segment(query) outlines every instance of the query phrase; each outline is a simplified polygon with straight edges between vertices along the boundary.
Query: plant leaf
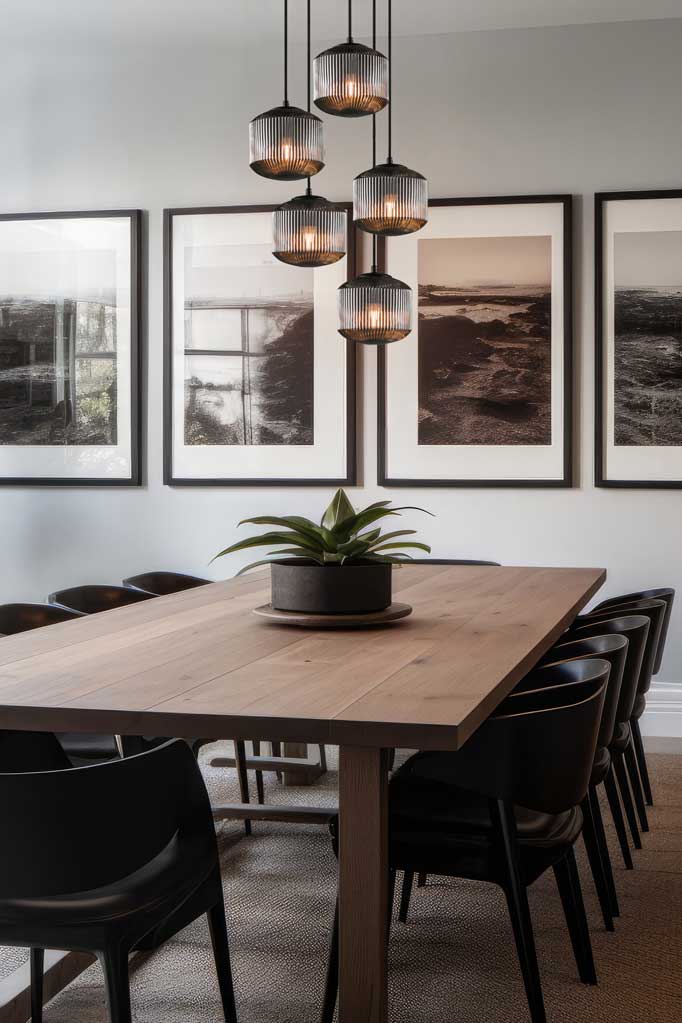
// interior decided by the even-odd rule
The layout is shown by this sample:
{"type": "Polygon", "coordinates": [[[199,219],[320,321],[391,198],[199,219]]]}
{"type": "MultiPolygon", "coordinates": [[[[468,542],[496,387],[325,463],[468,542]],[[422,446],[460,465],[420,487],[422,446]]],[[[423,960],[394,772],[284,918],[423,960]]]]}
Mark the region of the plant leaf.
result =
{"type": "Polygon", "coordinates": [[[366,556],[366,560],[376,562],[396,564],[400,564],[404,560],[411,560],[409,555],[397,555],[394,557],[388,555],[384,555],[372,553],[368,553],[366,556]]]}
{"type": "Polygon", "coordinates": [[[328,548],[328,531],[317,525],[306,518],[298,516],[279,517],[275,516],[259,516],[242,520],[237,525],[249,524],[282,526],[310,537],[310,540],[318,544],[323,549],[328,548]]]}
{"type": "Polygon", "coordinates": [[[286,561],[286,558],[276,557],[274,555],[284,555],[292,553],[298,553],[296,550],[292,551],[282,550],[273,552],[273,556],[269,558],[254,562],[244,567],[237,572],[235,577],[239,576],[257,567],[268,564],[275,564],[282,561],[286,561]]]}
{"type": "Polygon", "coordinates": [[[385,550],[410,549],[418,549],[430,554],[431,550],[431,546],[417,542],[413,542],[395,543],[391,542],[383,545],[372,548],[372,553],[373,553],[385,550]]]}
{"type": "Polygon", "coordinates": [[[355,515],[355,511],[343,489],[339,487],[324,513],[321,520],[321,526],[332,531],[344,520],[355,515]]]}
{"type": "Polygon", "coordinates": [[[380,535],[371,542],[371,546],[375,547],[377,543],[383,543],[391,539],[398,537],[416,534],[416,530],[409,529],[405,530],[398,530],[383,534],[382,535],[380,530],[375,531],[380,535]]]}
{"type": "Polygon", "coordinates": [[[267,532],[267,533],[241,540],[215,555],[211,562],[218,558],[237,551],[259,546],[276,546],[282,544],[292,544],[306,552],[321,553],[320,547],[311,548],[309,539],[304,535],[293,532],[286,533],[280,532],[267,532]]]}

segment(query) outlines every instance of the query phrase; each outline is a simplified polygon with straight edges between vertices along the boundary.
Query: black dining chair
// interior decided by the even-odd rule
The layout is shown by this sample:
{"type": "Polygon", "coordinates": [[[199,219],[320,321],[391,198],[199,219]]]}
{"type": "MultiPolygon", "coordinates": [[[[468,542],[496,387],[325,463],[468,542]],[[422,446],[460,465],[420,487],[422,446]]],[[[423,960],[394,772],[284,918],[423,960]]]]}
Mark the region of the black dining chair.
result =
{"type": "Polygon", "coordinates": [[[620,801],[622,799],[635,848],[640,849],[641,845],[634,804],[628,780],[628,774],[624,760],[631,738],[629,719],[635,699],[643,662],[645,657],[650,626],[650,619],[643,615],[617,615],[612,619],[598,619],[566,633],[561,642],[566,642],[613,634],[624,635],[628,640],[628,648],[622,682],[613,739],[609,746],[611,765],[604,779],[604,785],[626,869],[634,869],[628,841],[620,801]]]}
{"type": "Polygon", "coordinates": [[[93,614],[122,607],[153,598],[155,594],[125,586],[109,584],[91,584],[68,588],[54,592],[48,596],[49,603],[59,604],[80,612],[84,614],[93,614]]]}
{"type": "Polygon", "coordinates": [[[207,790],[188,744],[173,740],[155,749],[129,758],[81,768],[0,773],[0,800],[5,821],[11,822],[11,841],[0,843],[0,944],[31,948],[32,1023],[42,1022],[42,982],[45,947],[95,952],[104,970],[110,1023],[132,1023],[127,956],[137,948],[153,948],[205,913],[208,918],[224,1016],[227,1023],[237,1023],[217,845],[207,790]]]}
{"type": "MultiPolygon", "coordinates": [[[[596,605],[595,612],[641,600],[662,600],[666,607],[657,643],[657,649],[652,672],[654,676],[659,673],[665,649],[675,595],[675,589],[667,587],[640,591],[610,598],[596,605]]],[[[646,802],[649,806],[653,806],[653,796],[640,726],[640,719],[646,708],[646,694],[638,694],[630,721],[634,748],[646,802]]]]}
{"type": "Polygon", "coordinates": [[[613,917],[620,914],[610,855],[604,829],[598,795],[598,786],[602,784],[611,767],[610,747],[613,742],[617,719],[617,714],[628,649],[628,640],[626,636],[613,633],[556,645],[542,658],[541,666],[529,673],[510,695],[513,697],[556,684],[555,665],[572,661],[596,658],[610,662],[610,671],[594,761],[587,795],[582,805],[584,822],[583,835],[606,930],[614,930],[613,917]]]}
{"type": "Polygon", "coordinates": [[[412,558],[405,564],[417,564],[421,565],[425,564],[440,565],[464,565],[501,567],[501,563],[495,561],[456,559],[424,558],[412,558]]]}
{"type": "MultiPolygon", "coordinates": [[[[645,787],[640,767],[638,763],[634,738],[633,720],[639,718],[644,711],[646,703],[646,695],[651,686],[652,676],[660,645],[666,610],[665,601],[644,599],[631,601],[616,605],[611,605],[601,610],[595,610],[577,619],[576,624],[594,621],[610,617],[614,614],[642,614],[650,619],[650,626],[645,653],[640,674],[637,693],[628,728],[629,737],[625,749],[625,762],[633,793],[642,831],[648,831],[649,827],[646,809],[645,787]]],[[[644,759],[644,769],[651,794],[648,770],[644,759]]]]}
{"type": "MultiPolygon", "coordinates": [[[[507,699],[456,753],[424,752],[414,755],[392,776],[389,786],[389,869],[465,878],[498,884],[505,892],[533,1023],[545,1023],[546,1016],[526,889],[550,867],[554,870],[581,980],[592,985],[597,980],[573,847],[583,827],[581,807],[588,791],[610,666],[608,662],[596,659],[555,665],[557,686],[507,699]]],[[[323,1023],[332,1021],[337,991],[337,915],[335,921],[322,1016],[323,1023]]],[[[335,851],[342,819],[332,827],[335,851]]]]}
{"type": "Polygon", "coordinates": [[[158,596],[166,595],[175,593],[209,584],[212,580],[176,572],[168,571],[156,571],[134,575],[122,580],[124,586],[140,589],[158,596]]]}
{"type": "MultiPolygon", "coordinates": [[[[39,603],[13,603],[0,606],[0,633],[7,636],[83,617],[84,613],[56,603],[45,604],[39,603]]],[[[120,755],[114,736],[91,733],[59,733],[59,740],[73,762],[81,764],[98,760],[115,758],[120,755]]]]}

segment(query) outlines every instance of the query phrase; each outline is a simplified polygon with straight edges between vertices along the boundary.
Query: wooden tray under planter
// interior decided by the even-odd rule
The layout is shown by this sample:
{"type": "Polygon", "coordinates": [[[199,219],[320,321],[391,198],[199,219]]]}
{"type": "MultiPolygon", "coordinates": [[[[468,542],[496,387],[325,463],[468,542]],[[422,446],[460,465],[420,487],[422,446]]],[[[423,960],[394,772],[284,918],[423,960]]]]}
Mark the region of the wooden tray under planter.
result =
{"type": "Polygon", "coordinates": [[[383,610],[370,612],[326,615],[274,609],[270,604],[262,605],[254,609],[254,613],[276,624],[315,629],[356,629],[393,623],[410,615],[413,609],[409,604],[394,602],[383,610]]]}

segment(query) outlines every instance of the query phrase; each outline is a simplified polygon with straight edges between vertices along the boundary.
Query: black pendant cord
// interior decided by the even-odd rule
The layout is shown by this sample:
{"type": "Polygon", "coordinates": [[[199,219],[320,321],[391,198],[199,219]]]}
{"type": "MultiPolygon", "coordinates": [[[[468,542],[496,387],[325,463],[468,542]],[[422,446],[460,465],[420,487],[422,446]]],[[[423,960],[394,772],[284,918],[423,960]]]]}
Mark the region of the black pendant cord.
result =
{"type": "MultiPolygon", "coordinates": [[[[376,125],[376,114],[372,114],[372,166],[376,168],[376,142],[377,138],[376,125]]],[[[376,0],[373,0],[372,7],[372,48],[376,50],[377,41],[376,20],[376,0]]],[[[377,237],[375,233],[372,234],[372,272],[377,274],[377,237]]]]}
{"type": "Polygon", "coordinates": [[[288,0],[284,0],[284,97],[283,106],[289,106],[288,97],[288,0]]]}
{"type": "MultiPolygon", "coordinates": [[[[309,114],[311,110],[311,0],[307,0],[307,10],[306,14],[307,30],[307,110],[309,114]]],[[[307,177],[306,196],[312,196],[310,175],[307,177]]]]}
{"type": "Polygon", "coordinates": [[[392,163],[392,60],[392,0],[388,0],[388,154],[387,163],[392,163]]]}
{"type": "Polygon", "coordinates": [[[348,0],[348,42],[352,42],[352,0],[348,0]]]}

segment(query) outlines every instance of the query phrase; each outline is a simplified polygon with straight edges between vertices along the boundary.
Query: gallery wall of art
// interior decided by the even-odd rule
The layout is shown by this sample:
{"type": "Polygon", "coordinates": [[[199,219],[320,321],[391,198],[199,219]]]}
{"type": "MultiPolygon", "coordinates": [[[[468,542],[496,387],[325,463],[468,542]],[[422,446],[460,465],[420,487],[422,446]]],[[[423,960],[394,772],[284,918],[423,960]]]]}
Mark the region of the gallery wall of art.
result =
{"type": "MultiPolygon", "coordinates": [[[[445,292],[455,276],[480,296],[491,283],[488,266],[523,268],[514,286],[537,291],[513,309],[515,330],[483,329],[461,343],[471,394],[486,384],[491,346],[500,373],[510,373],[530,403],[545,405],[549,414],[528,420],[503,408],[496,417],[471,415],[470,392],[447,392],[450,367],[432,359],[415,374],[409,350],[388,357],[385,428],[377,433],[377,354],[370,349],[357,352],[357,486],[349,491],[358,504],[393,495],[437,513],[429,532],[435,555],[490,558],[509,563],[605,565],[614,593],[662,580],[682,587],[682,490],[594,488],[594,192],[682,188],[682,137],[679,131],[681,21],[663,21],[395,39],[396,138],[402,160],[428,174],[431,197],[557,197],[572,196],[572,238],[562,239],[563,220],[550,205],[534,207],[535,226],[517,230],[514,204],[488,208],[487,238],[507,238],[490,256],[489,241],[461,247],[447,225],[455,207],[434,207],[431,225],[416,240],[398,239],[387,245],[386,260],[397,276],[414,273],[416,245],[422,245],[416,278],[435,345],[445,292]],[[556,432],[569,392],[546,375],[548,352],[562,343],[555,289],[546,249],[565,252],[564,241],[572,242],[575,389],[572,394],[574,487],[489,486],[509,474],[523,481],[563,477],[562,459],[513,466],[517,451],[496,452],[500,431],[529,445],[547,437],[560,453],[565,439],[556,432]],[[535,331],[541,365],[524,365],[514,347],[517,332],[535,331]],[[478,436],[463,465],[443,467],[442,448],[478,436]],[[418,401],[427,413],[416,424],[400,414],[418,401]],[[385,456],[382,488],[376,459],[380,444],[385,456]]],[[[79,582],[112,580],[149,568],[165,567],[218,576],[239,568],[239,558],[206,568],[211,555],[239,537],[236,523],[246,515],[283,512],[311,514],[328,500],[331,486],[169,486],[164,484],[163,350],[164,346],[164,210],[280,203],[294,194],[289,186],[257,179],[248,168],[247,123],[271,102],[279,87],[279,49],[263,42],[256,76],[248,53],[200,29],[192,40],[107,37],[104,25],[94,37],[53,42],[36,33],[0,67],[0,87],[11,100],[4,111],[3,158],[0,162],[0,212],[143,210],[143,331],[142,486],[43,487],[0,487],[0,529],[4,540],[1,599],[42,599],[49,590],[79,582]]],[[[173,476],[215,471],[215,452],[191,451],[187,438],[210,436],[210,391],[201,374],[229,381],[231,349],[211,353],[214,331],[199,303],[178,345],[197,348],[193,421],[180,428],[181,456],[173,476]]],[[[279,411],[270,394],[250,413],[249,431],[276,430],[283,476],[320,474],[309,447],[310,408],[325,405],[314,378],[300,378],[279,411]]],[[[371,126],[329,119],[324,195],[348,202],[352,176],[368,164],[371,126]]],[[[628,268],[648,258],[625,237],[618,242],[622,271],[605,270],[621,292],[622,322],[637,332],[636,281],[628,268]]],[[[652,427],[631,391],[614,418],[613,437],[632,447],[652,427]]],[[[347,439],[341,406],[327,409],[326,442],[333,451],[331,478],[342,478],[347,439]]],[[[315,343],[330,346],[323,369],[338,395],[347,368],[339,358],[340,339],[331,326],[315,343]]],[[[272,468],[241,452],[238,466],[217,464],[225,479],[251,480],[272,468]]],[[[672,636],[664,678],[678,682],[682,641],[672,636]]],[[[127,417],[125,393],[101,385],[98,393],[118,402],[117,424],[127,417]]],[[[91,406],[99,428],[111,430],[112,408],[101,400],[91,406]]],[[[487,304],[500,295],[484,295],[471,317],[479,324],[489,323],[487,304]]],[[[294,89],[304,96],[303,63],[293,53],[294,89]]],[[[212,226],[198,221],[184,226],[203,245],[212,226]]],[[[303,327],[312,284],[303,282],[298,302],[303,327]]],[[[675,419],[662,415],[663,448],[676,433],[675,419]]],[[[105,326],[97,372],[108,373],[105,326]]],[[[675,282],[664,276],[640,283],[664,289],[675,282]]],[[[511,316],[508,294],[499,301],[503,323],[511,316]]],[[[26,460],[11,470],[20,478],[33,471],[26,460]]],[[[273,276],[271,291],[288,285],[273,276]]]]}

